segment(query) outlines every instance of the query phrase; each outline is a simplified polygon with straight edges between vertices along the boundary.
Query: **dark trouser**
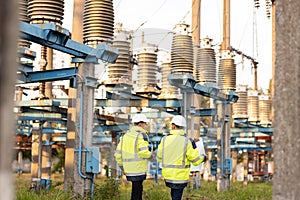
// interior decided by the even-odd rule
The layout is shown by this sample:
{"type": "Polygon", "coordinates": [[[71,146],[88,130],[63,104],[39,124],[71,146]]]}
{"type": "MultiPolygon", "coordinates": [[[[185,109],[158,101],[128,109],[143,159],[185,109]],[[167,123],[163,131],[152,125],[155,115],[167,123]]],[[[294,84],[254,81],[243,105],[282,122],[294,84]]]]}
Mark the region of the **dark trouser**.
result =
{"type": "Polygon", "coordinates": [[[171,188],[171,194],[172,200],[181,200],[182,198],[184,188],[179,189],[175,189],[171,188]]]}
{"type": "Polygon", "coordinates": [[[143,180],[139,181],[132,181],[132,187],[131,196],[131,200],[142,200],[143,184],[143,180]]]}
{"type": "Polygon", "coordinates": [[[171,194],[172,200],[181,200],[182,198],[184,188],[187,186],[187,183],[182,183],[176,184],[168,182],[165,182],[167,187],[171,188],[171,194]]]}

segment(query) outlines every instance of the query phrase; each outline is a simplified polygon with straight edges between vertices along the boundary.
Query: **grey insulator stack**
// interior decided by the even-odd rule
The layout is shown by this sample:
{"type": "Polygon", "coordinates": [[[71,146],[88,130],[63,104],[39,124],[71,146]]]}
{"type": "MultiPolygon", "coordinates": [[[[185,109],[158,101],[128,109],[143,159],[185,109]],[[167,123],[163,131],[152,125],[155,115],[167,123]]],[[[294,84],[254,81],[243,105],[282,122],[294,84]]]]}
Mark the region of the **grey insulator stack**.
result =
{"type": "Polygon", "coordinates": [[[31,23],[35,24],[54,23],[58,25],[62,25],[62,23],[64,12],[64,0],[29,0],[28,3],[28,14],[31,20],[31,23]]]}
{"type": "Polygon", "coordinates": [[[221,52],[221,57],[219,65],[218,76],[218,85],[222,90],[227,91],[234,91],[236,87],[236,66],[234,63],[234,61],[233,56],[232,56],[230,51],[229,51],[226,50],[221,52]]]}
{"type": "Polygon", "coordinates": [[[137,79],[138,84],[138,88],[135,92],[154,92],[156,91],[158,67],[157,64],[157,53],[156,53],[154,48],[149,47],[148,49],[147,47],[137,52],[137,64],[138,62],[137,71],[137,75],[138,81],[137,79]]]}
{"type": "Polygon", "coordinates": [[[216,83],[216,57],[214,49],[212,49],[212,40],[213,39],[205,38],[201,40],[201,44],[197,55],[197,80],[201,83],[216,83]]]}
{"type": "Polygon", "coordinates": [[[162,86],[160,98],[166,98],[164,99],[171,98],[177,98],[179,94],[179,91],[177,87],[171,85],[168,80],[168,77],[171,73],[171,63],[170,54],[168,54],[162,62],[161,66],[162,80],[162,86]]]}
{"type": "Polygon", "coordinates": [[[271,103],[269,95],[259,95],[259,120],[262,125],[266,125],[271,123],[270,117],[271,109],[271,103]]]}
{"type": "Polygon", "coordinates": [[[190,27],[186,24],[177,24],[175,28],[175,32],[173,36],[171,50],[171,60],[172,74],[177,75],[183,75],[188,74],[193,75],[193,51],[192,38],[188,33],[188,27],[190,27]]]}
{"type": "MultiPolygon", "coordinates": [[[[30,23],[30,19],[28,15],[28,0],[19,0],[19,21],[26,22],[26,23],[30,23]]],[[[19,39],[18,43],[18,47],[21,48],[29,48],[31,44],[32,43],[28,41],[23,39],[19,39]]]]}
{"type": "Polygon", "coordinates": [[[132,71],[130,68],[130,43],[127,38],[125,34],[119,33],[119,35],[114,39],[112,47],[118,49],[118,57],[115,63],[108,65],[108,77],[110,82],[119,83],[125,83],[132,84],[131,81],[132,83],[131,77],[132,71]]]}
{"type": "Polygon", "coordinates": [[[238,85],[235,92],[239,97],[237,102],[233,104],[233,118],[248,118],[248,99],[247,86],[243,85],[238,85]]]}
{"type": "Polygon", "coordinates": [[[84,7],[83,22],[83,40],[84,44],[90,45],[99,44],[105,42],[111,43],[113,39],[114,31],[114,18],[113,1],[111,0],[86,0],[85,3],[84,7]]]}
{"type": "Polygon", "coordinates": [[[257,122],[258,120],[258,114],[259,110],[258,101],[258,91],[256,90],[248,90],[248,104],[247,108],[248,112],[248,121],[253,122],[257,122]]]}

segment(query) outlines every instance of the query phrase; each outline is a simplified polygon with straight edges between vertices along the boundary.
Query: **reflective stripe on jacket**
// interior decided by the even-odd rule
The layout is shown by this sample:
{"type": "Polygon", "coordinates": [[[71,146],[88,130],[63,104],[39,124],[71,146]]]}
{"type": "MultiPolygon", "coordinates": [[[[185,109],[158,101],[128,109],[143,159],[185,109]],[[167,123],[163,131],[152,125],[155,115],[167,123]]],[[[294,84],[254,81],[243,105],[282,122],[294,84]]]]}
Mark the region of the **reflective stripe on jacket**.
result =
{"type": "Polygon", "coordinates": [[[197,149],[193,149],[192,144],[188,137],[185,136],[184,130],[171,130],[169,135],[163,137],[158,147],[157,160],[162,163],[162,175],[166,182],[177,184],[187,183],[189,178],[190,167],[190,163],[193,163],[195,165],[199,165],[203,161],[203,157],[200,157],[199,153],[197,149]]]}
{"type": "Polygon", "coordinates": [[[144,140],[144,135],[146,134],[146,130],[138,126],[133,126],[124,136],[120,138],[120,141],[116,149],[115,156],[117,163],[123,168],[126,175],[127,176],[136,176],[145,175],[147,171],[147,161],[146,159],[150,157],[151,153],[148,149],[148,141],[144,140]]]}

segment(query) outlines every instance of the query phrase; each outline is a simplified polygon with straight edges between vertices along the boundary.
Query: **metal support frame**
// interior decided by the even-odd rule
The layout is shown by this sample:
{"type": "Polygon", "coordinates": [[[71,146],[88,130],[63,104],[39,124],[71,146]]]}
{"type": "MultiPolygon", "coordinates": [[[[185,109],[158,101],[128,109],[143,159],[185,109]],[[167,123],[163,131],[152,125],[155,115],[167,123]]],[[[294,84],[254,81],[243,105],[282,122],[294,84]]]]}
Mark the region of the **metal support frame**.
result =
{"type": "Polygon", "coordinates": [[[66,29],[52,23],[42,24],[29,24],[25,22],[20,22],[20,37],[26,40],[34,42],[41,45],[55,49],[68,54],[72,55],[78,59],[73,62],[87,62],[98,63],[98,59],[107,62],[115,62],[118,56],[118,50],[112,48],[105,44],[96,45],[96,49],[91,47],[72,40],[70,38],[70,32],[66,29]]]}
{"type": "Polygon", "coordinates": [[[22,83],[33,83],[38,82],[55,81],[62,80],[75,79],[77,74],[77,68],[65,68],[63,69],[57,69],[53,70],[39,71],[23,73],[19,73],[18,76],[17,83],[21,84],[22,83]]]}
{"type": "Polygon", "coordinates": [[[215,100],[223,101],[228,103],[231,102],[236,102],[238,99],[238,95],[235,93],[231,91],[226,94],[227,93],[222,92],[219,88],[212,84],[207,84],[203,85],[196,82],[192,77],[192,76],[187,74],[187,75],[182,76],[174,75],[170,75],[168,76],[168,80],[170,84],[179,88],[183,90],[187,90],[190,92],[204,96],[212,98],[215,100]]]}

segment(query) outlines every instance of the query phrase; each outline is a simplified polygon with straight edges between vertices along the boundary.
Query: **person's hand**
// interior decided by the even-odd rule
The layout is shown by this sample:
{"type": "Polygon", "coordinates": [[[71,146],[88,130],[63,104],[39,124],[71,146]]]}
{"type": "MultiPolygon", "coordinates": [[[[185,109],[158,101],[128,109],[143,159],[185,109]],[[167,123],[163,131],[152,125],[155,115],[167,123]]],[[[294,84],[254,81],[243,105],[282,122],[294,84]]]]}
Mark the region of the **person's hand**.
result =
{"type": "Polygon", "coordinates": [[[207,158],[207,156],[205,155],[200,155],[203,157],[203,161],[201,162],[206,162],[207,158]]]}
{"type": "Polygon", "coordinates": [[[154,150],[151,155],[148,159],[150,161],[154,161],[154,160],[156,156],[156,152],[154,150]]]}

